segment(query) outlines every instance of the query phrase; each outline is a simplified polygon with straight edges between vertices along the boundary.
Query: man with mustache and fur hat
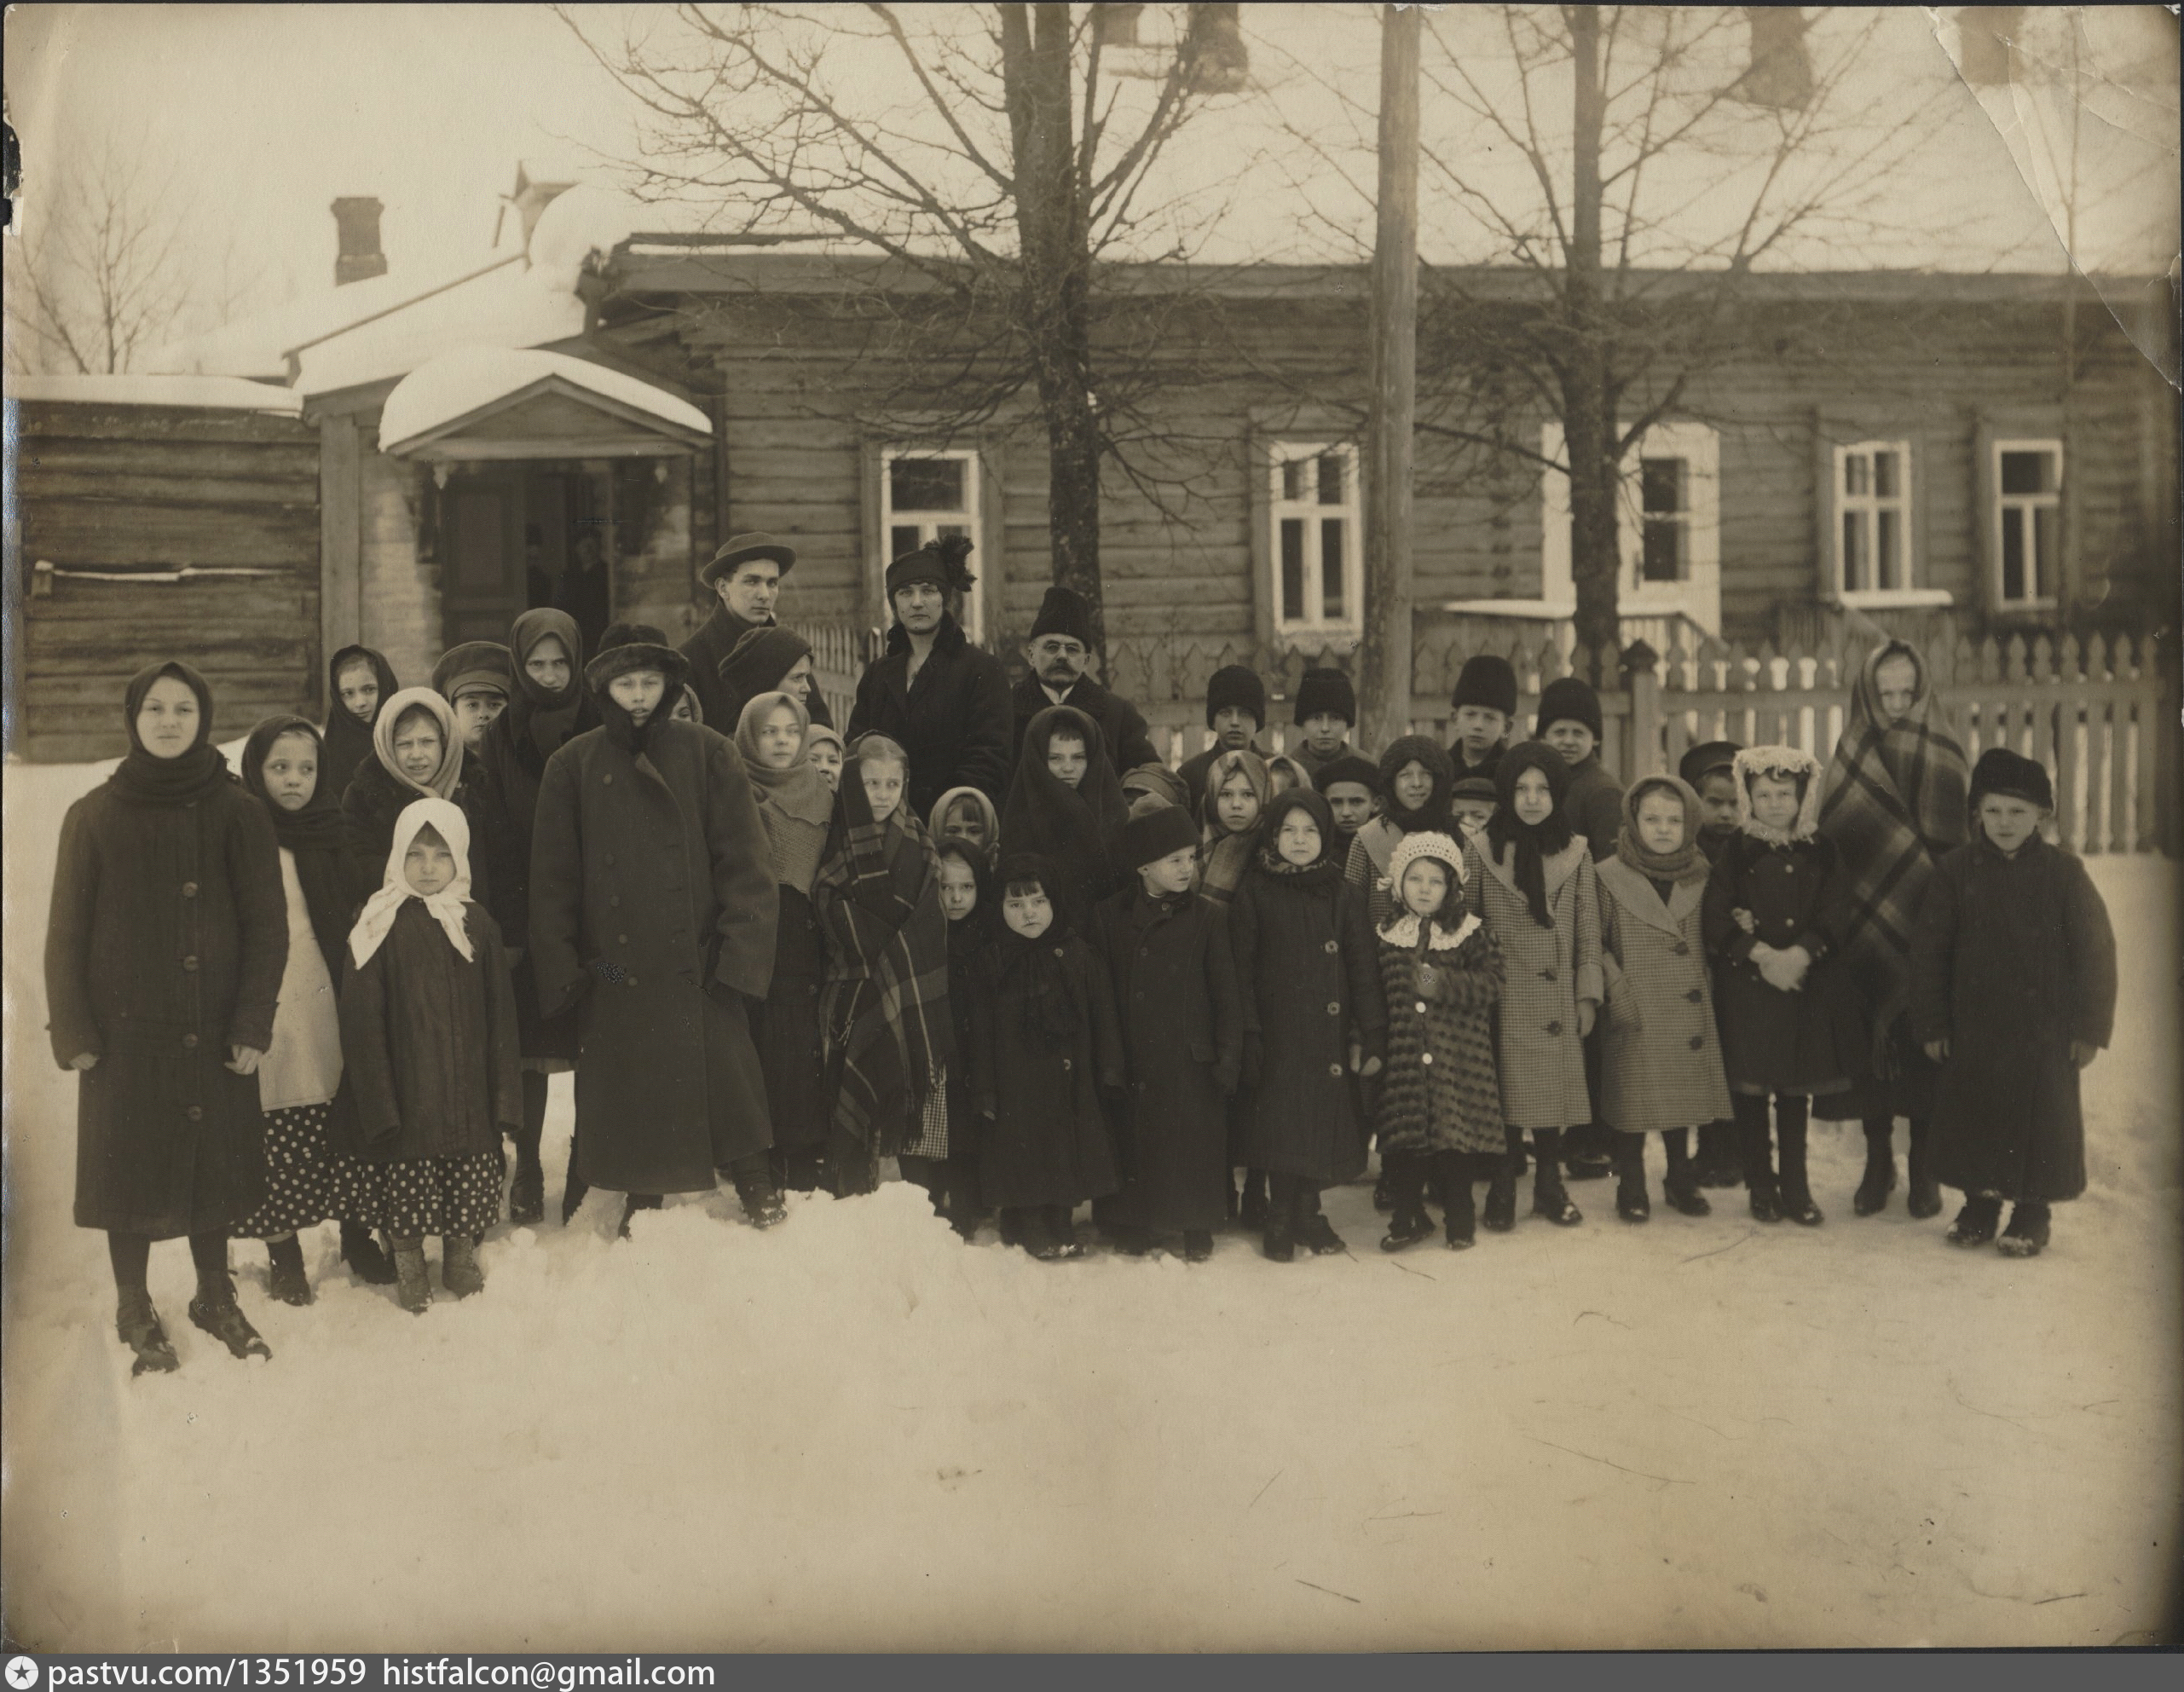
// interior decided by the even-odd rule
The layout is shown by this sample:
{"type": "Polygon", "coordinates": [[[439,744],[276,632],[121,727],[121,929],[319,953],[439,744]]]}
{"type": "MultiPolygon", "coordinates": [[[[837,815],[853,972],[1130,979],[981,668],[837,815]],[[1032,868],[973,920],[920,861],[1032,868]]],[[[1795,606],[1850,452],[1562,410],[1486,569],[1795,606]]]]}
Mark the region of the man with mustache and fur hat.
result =
{"type": "Polygon", "coordinates": [[[1050,706],[1068,704],[1084,713],[1101,729],[1113,766],[1119,771],[1163,762],[1142,715],[1134,705],[1093,679],[1089,673],[1093,643],[1089,608],[1080,595],[1058,585],[1047,589],[1040,611],[1022,649],[1028,673],[1013,690],[1015,748],[1020,755],[1025,731],[1032,718],[1050,706]]]}

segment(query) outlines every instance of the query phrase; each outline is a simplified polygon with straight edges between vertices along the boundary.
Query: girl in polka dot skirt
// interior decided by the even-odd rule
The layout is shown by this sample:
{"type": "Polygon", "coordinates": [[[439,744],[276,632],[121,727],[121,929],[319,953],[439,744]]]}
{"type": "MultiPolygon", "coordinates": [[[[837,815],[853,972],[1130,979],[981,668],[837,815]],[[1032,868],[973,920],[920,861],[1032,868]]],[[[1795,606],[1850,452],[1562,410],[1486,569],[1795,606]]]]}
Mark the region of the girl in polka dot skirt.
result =
{"type": "Polygon", "coordinates": [[[410,804],[397,818],[382,887],[366,904],[349,938],[350,959],[339,1007],[344,1054],[355,1100],[355,1192],[344,1195],[344,1212],[386,1231],[392,1239],[400,1301],[406,1310],[420,1314],[430,1302],[422,1237],[442,1236],[442,1283],[457,1298],[482,1290],[475,1241],[499,1217],[503,1136],[522,1123],[515,1004],[506,950],[490,915],[470,900],[469,826],[460,809],[435,797],[410,804]]]}

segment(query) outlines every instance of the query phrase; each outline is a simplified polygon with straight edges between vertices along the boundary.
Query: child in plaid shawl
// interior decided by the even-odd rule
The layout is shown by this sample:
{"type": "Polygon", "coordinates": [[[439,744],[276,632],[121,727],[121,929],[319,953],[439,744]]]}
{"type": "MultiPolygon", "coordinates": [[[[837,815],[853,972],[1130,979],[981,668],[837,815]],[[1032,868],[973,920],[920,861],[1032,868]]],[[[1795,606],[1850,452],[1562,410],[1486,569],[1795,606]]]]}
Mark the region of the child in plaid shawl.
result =
{"type": "Polygon", "coordinates": [[[1837,849],[1846,894],[1846,963],[1868,1019],[1869,1054],[1852,1090],[1824,1102],[1815,1112],[1833,1119],[1862,1119],[1867,1142],[1867,1166],[1852,1204],[1860,1216],[1882,1210],[1896,1182],[1892,1149],[1893,1118],[1910,1117],[1910,1212],[1916,1219],[1938,1216],[1942,1204],[1928,1148],[1936,1070],[1910,1036],[1908,1024],[1912,935],[1937,862],[1967,840],[1968,766],[1918,652],[1903,642],[1890,639],[1869,654],[1852,688],[1845,727],[1825,775],[1818,829],[1837,849]]]}
{"type": "Polygon", "coordinates": [[[949,950],[936,853],[922,824],[904,801],[909,764],[902,747],[883,736],[868,733],[849,748],[828,846],[812,893],[827,945],[827,979],[820,1008],[830,1079],[835,1093],[826,1162],[838,1197],[875,1189],[881,1156],[899,1157],[904,1175],[927,1187],[940,1210],[946,1201],[938,1164],[949,1156],[945,1068],[954,1056],[954,1030],[947,1005],[949,950]]]}

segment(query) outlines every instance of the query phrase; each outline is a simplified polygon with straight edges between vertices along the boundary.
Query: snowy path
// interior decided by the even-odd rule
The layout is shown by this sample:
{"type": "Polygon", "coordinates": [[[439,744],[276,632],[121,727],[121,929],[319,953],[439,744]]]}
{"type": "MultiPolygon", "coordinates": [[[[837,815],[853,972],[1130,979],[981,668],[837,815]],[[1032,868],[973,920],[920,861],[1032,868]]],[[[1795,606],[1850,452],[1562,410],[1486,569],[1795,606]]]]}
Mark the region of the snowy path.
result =
{"type": "MultiPolygon", "coordinates": [[[[188,1256],[178,1242],[154,1252],[153,1287],[184,1359],[177,1376],[130,1381],[100,1238],[70,1226],[73,1100],[45,1044],[38,962],[58,814],[93,770],[7,767],[8,1062],[4,1562],[9,1633],[33,1646],[231,1649],[1338,1648],[1688,1645],[2103,1644],[2152,1637],[2180,1526],[2179,1211],[2173,868],[2157,860],[2091,861],[2125,948],[2118,1044],[2088,1075],[2094,1191],[2059,1212],[2055,1246],[2031,1263],[1947,1250],[1939,1223],[1851,1217],[1857,1135],[1815,1134],[1823,1229],[1755,1228],[1725,1192],[1713,1218],[1618,1224],[1603,1183],[1574,1189],[1589,1220],[1567,1233],[1532,1220],[1460,1256],[1429,1244],[1385,1260],[1365,1187],[1329,1195],[1353,1256],[1272,1266],[1237,1235],[1197,1269],[1169,1257],[1041,1266],[992,1242],[966,1250],[900,1186],[858,1203],[799,1200],[783,1229],[762,1237],[733,1220],[732,1199],[672,1204],[616,1245],[612,1199],[598,1198],[573,1227],[488,1237],[485,1295],[413,1320],[333,1264],[331,1227],[312,1248],[319,1303],[298,1311],[267,1301],[262,1251],[235,1247],[246,1304],[277,1357],[238,1365],[187,1324],[188,1256]]],[[[570,1095],[558,1080],[547,1138],[549,1199],[558,1193],[570,1095]]]]}

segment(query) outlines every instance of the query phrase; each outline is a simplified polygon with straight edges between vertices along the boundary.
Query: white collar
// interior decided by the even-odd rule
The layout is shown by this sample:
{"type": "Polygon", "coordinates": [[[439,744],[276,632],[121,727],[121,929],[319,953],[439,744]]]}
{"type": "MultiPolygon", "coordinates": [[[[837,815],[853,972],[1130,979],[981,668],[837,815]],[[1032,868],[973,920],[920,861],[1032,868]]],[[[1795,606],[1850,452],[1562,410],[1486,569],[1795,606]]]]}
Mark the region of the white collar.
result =
{"type": "Polygon", "coordinates": [[[1038,684],[1042,690],[1054,704],[1059,706],[1067,704],[1073,692],[1076,684],[1072,683],[1070,688],[1059,692],[1041,679],[1038,684]]]}
{"type": "MultiPolygon", "coordinates": [[[[1413,949],[1418,944],[1420,919],[1414,914],[1407,912],[1381,927],[1378,933],[1380,939],[1401,948],[1413,949]]],[[[1461,945],[1481,925],[1480,917],[1467,913],[1463,922],[1453,934],[1439,927],[1435,928],[1428,942],[1429,950],[1437,951],[1452,950],[1461,945]]]]}

